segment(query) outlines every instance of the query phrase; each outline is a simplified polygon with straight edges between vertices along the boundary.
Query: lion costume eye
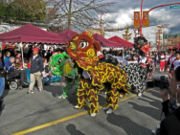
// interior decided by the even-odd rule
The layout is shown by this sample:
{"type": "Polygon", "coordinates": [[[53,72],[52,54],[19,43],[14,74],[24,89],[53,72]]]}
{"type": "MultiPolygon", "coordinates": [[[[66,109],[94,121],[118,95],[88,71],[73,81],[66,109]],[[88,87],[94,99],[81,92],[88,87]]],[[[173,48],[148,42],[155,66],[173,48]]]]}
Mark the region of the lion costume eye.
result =
{"type": "Polygon", "coordinates": [[[89,42],[84,41],[79,43],[79,48],[84,48],[88,46],[89,46],[89,42]]]}

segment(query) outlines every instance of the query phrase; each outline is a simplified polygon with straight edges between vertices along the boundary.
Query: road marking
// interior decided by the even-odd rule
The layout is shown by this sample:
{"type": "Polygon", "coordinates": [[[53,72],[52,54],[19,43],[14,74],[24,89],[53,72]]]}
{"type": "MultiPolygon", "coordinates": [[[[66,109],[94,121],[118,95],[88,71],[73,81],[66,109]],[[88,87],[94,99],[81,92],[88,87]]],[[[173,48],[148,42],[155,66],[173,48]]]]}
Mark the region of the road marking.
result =
{"type": "Polygon", "coordinates": [[[77,114],[65,117],[58,120],[52,121],[41,125],[30,128],[16,133],[11,134],[14,135],[22,135],[33,132],[38,130],[52,126],[63,122],[66,121],[77,118],[78,117],[82,116],[89,113],[87,112],[89,111],[82,111],[84,112],[77,113],[77,114]]]}
{"type": "MultiPolygon", "coordinates": [[[[85,115],[88,114],[88,111],[82,111],[82,112],[74,114],[74,115],[69,116],[53,121],[39,125],[25,130],[14,133],[11,135],[23,135],[33,132],[37,131],[41,129],[49,127],[54,125],[59,124],[66,121],[80,117],[85,115]]],[[[132,94],[132,95],[125,97],[119,100],[119,103],[123,102],[129,99],[133,98],[137,96],[136,94],[132,94]]],[[[151,90],[153,89],[148,89],[148,90],[143,93],[146,93],[151,90]]],[[[100,106],[99,109],[102,109],[102,106],[100,106]]]]}

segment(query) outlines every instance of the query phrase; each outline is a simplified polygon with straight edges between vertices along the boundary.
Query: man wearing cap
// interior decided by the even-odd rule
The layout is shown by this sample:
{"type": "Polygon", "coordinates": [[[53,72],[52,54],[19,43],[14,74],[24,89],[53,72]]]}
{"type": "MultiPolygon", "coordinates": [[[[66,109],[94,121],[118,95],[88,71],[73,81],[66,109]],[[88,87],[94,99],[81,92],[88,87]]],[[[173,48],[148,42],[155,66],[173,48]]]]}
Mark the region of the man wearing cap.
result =
{"type": "Polygon", "coordinates": [[[31,64],[30,75],[30,84],[28,93],[34,93],[33,88],[34,90],[34,85],[37,79],[38,84],[38,88],[40,92],[43,90],[42,80],[41,75],[42,77],[43,65],[43,61],[42,57],[37,53],[39,53],[39,49],[38,48],[34,48],[33,51],[33,56],[31,60],[31,64]]]}

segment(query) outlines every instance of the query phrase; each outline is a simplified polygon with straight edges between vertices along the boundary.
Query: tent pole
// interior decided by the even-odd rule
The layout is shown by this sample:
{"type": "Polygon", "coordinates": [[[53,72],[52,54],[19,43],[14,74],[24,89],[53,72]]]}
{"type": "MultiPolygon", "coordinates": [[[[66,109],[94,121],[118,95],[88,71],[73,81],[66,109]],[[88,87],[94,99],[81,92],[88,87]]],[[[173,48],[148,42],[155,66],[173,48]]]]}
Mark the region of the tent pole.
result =
{"type": "Polygon", "coordinates": [[[122,53],[123,57],[123,60],[125,58],[124,54],[125,56],[124,51],[124,47],[123,50],[123,55],[122,53]]]}
{"type": "Polygon", "coordinates": [[[22,62],[22,66],[24,70],[24,61],[23,50],[23,46],[22,42],[20,44],[21,50],[22,62]]]}

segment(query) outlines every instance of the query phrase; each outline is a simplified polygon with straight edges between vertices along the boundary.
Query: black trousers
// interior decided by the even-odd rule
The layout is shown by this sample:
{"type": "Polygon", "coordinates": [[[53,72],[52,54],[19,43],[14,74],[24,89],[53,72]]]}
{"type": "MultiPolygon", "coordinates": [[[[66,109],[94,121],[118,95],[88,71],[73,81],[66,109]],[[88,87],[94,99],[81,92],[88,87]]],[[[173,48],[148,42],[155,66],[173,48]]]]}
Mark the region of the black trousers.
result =
{"type": "Polygon", "coordinates": [[[24,70],[16,70],[13,72],[8,73],[8,77],[9,79],[20,78],[21,84],[23,87],[26,83],[27,85],[27,78],[26,71],[24,70]]]}

